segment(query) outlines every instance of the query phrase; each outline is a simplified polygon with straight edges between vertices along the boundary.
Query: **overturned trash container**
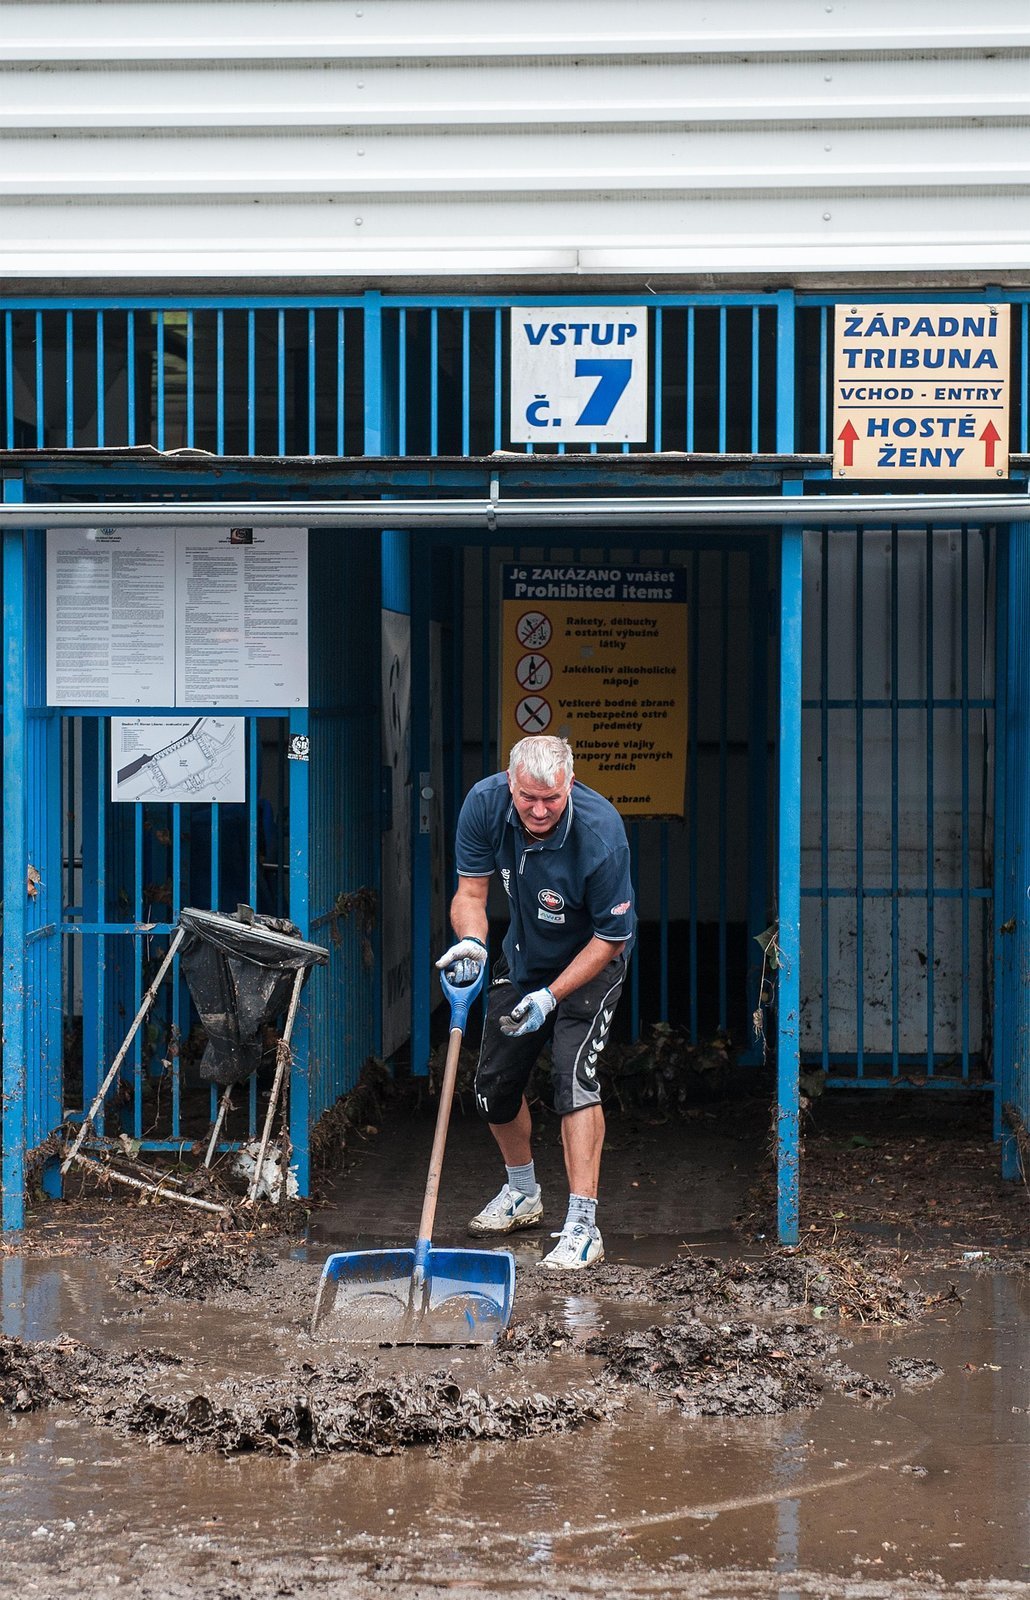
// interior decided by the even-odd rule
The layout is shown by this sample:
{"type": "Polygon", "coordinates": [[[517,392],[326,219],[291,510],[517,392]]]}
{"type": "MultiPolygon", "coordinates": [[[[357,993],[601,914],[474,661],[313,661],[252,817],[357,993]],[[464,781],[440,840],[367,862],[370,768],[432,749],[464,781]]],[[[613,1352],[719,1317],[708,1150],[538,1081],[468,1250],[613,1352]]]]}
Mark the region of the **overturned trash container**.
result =
{"type": "Polygon", "coordinates": [[[202,1080],[226,1086],[246,1081],[260,1066],[265,1049],[264,1030],[288,1010],[299,978],[301,988],[314,964],[327,964],[329,954],[323,947],[304,941],[295,925],[287,920],[262,916],[245,907],[231,915],[190,908],[181,910],[178,924],[187,934],[181,950],[181,967],[209,1041],[199,1067],[202,1080]]]}

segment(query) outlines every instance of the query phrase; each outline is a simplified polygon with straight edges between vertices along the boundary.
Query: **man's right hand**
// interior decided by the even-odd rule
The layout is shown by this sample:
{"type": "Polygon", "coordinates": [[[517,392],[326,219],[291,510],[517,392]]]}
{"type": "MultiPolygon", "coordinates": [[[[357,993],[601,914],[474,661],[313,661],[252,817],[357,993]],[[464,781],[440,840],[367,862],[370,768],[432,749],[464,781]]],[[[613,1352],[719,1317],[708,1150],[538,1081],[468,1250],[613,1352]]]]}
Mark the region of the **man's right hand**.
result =
{"type": "Polygon", "coordinates": [[[458,941],[447,950],[436,963],[437,968],[445,971],[448,981],[457,986],[463,986],[475,982],[483,965],[487,959],[487,947],[482,941],[472,935],[458,941]]]}

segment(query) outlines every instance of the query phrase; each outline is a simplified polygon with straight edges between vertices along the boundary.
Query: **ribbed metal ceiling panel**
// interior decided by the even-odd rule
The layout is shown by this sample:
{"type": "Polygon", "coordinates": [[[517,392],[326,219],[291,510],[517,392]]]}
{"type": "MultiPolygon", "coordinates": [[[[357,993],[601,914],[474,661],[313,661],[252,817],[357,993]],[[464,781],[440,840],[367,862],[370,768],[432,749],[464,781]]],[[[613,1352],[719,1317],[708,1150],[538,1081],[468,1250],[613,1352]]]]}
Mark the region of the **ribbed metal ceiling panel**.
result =
{"type": "Polygon", "coordinates": [[[528,278],[549,281],[640,277],[687,287],[700,276],[769,276],[791,282],[944,272],[961,281],[1021,281],[1030,265],[1030,12],[1025,0],[999,0],[982,19],[961,0],[838,0],[832,5],[801,0],[637,0],[519,0],[365,0],[360,6],[327,0],[90,0],[0,3],[0,267],[8,280],[212,279],[396,280],[528,278]]]}

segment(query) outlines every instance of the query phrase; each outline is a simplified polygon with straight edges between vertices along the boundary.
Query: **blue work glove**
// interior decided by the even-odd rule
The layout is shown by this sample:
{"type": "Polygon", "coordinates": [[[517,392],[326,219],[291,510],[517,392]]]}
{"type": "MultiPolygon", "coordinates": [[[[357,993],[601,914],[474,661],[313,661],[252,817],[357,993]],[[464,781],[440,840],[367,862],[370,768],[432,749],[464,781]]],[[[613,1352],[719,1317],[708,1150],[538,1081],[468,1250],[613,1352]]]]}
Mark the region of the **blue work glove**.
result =
{"type": "Polygon", "coordinates": [[[556,1001],[549,988],[546,986],[525,996],[513,1010],[511,1014],[500,1019],[501,1032],[510,1037],[521,1036],[538,1030],[556,1006],[556,1001]]]}
{"type": "Polygon", "coordinates": [[[436,963],[437,969],[445,970],[448,981],[457,986],[464,986],[475,982],[488,954],[486,945],[473,935],[458,941],[447,950],[436,963]]]}

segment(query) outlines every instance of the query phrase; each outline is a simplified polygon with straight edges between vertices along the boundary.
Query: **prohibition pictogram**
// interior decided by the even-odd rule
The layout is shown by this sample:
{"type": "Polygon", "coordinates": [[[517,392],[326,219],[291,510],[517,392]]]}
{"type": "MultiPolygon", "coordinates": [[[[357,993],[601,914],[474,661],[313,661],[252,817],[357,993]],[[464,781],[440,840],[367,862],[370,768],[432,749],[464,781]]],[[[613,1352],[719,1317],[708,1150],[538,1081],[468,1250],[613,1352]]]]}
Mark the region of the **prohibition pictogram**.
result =
{"type": "Polygon", "coordinates": [[[518,724],[528,735],[539,734],[545,731],[551,721],[552,711],[547,699],[538,695],[527,695],[519,702],[515,713],[518,724]]]}
{"type": "Polygon", "coordinates": [[[552,636],[552,623],[543,613],[532,611],[522,615],[516,625],[516,634],[520,643],[528,650],[537,650],[546,646],[552,636]]]}
{"type": "Polygon", "coordinates": [[[545,656],[535,653],[522,656],[516,667],[517,680],[524,689],[533,690],[540,690],[546,687],[552,676],[551,664],[545,656]]]}

